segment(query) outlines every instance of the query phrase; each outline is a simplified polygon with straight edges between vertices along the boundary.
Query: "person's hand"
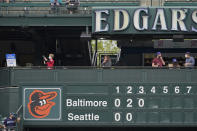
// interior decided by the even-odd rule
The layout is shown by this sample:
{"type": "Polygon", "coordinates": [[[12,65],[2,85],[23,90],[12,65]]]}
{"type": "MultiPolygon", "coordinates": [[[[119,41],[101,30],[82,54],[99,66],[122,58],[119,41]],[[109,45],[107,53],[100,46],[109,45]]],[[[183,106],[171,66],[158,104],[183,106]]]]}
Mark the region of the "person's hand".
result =
{"type": "Polygon", "coordinates": [[[104,59],[103,63],[106,63],[107,61],[108,60],[104,59]]]}
{"type": "Polygon", "coordinates": [[[158,58],[162,60],[163,59],[162,56],[158,56],[160,57],[158,58]]]}
{"type": "Polygon", "coordinates": [[[153,64],[153,67],[158,67],[160,65],[156,64],[153,64]]]}
{"type": "Polygon", "coordinates": [[[44,57],[44,60],[47,61],[47,59],[48,58],[44,57]]]}
{"type": "Polygon", "coordinates": [[[17,117],[17,123],[19,123],[21,119],[20,117],[17,117]]]}
{"type": "Polygon", "coordinates": [[[3,124],[3,128],[6,128],[5,124],[4,126],[3,124]]]}
{"type": "Polygon", "coordinates": [[[185,67],[189,66],[189,63],[185,63],[185,65],[184,63],[185,67]]]}

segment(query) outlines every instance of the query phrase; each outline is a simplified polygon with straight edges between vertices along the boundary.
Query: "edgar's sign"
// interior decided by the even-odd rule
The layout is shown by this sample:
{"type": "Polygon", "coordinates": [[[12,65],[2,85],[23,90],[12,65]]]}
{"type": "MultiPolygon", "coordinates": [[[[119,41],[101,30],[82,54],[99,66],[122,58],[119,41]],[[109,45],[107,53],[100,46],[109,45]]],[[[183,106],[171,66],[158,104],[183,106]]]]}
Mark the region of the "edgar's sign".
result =
{"type": "Polygon", "coordinates": [[[59,88],[25,88],[24,91],[24,119],[27,120],[59,120],[61,117],[61,89],[59,88]]]}
{"type": "Polygon", "coordinates": [[[176,34],[181,33],[196,33],[197,31],[197,9],[195,8],[176,8],[178,7],[170,8],[167,7],[163,8],[148,8],[126,7],[111,7],[107,8],[101,7],[94,7],[93,10],[92,16],[93,20],[93,25],[92,32],[96,33],[109,34],[145,34],[143,33],[152,34],[160,34],[165,33],[167,34],[172,33],[176,34]]]}

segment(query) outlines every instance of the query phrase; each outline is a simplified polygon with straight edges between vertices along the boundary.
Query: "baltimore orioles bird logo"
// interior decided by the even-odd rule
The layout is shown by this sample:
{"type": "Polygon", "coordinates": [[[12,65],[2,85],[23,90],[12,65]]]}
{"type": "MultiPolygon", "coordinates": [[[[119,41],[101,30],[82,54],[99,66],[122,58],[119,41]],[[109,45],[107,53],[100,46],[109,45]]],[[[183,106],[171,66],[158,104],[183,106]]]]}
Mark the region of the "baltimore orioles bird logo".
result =
{"type": "Polygon", "coordinates": [[[42,91],[38,90],[34,90],[30,95],[29,97],[29,101],[28,106],[29,112],[33,117],[38,118],[43,118],[49,115],[50,112],[52,107],[57,103],[50,101],[52,100],[57,96],[57,92],[49,92],[45,93],[42,91]]]}

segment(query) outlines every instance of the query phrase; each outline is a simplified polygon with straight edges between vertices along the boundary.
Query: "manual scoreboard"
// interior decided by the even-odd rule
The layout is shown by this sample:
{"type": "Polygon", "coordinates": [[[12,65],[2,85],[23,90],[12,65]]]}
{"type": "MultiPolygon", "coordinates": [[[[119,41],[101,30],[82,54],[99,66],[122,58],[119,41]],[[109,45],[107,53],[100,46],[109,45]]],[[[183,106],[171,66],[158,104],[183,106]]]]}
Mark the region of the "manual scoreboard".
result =
{"type": "Polygon", "coordinates": [[[116,125],[121,126],[141,126],[145,125],[150,126],[164,126],[168,125],[175,126],[191,125],[195,126],[197,123],[197,84],[181,83],[152,83],[110,84],[100,84],[97,83],[93,84],[73,84],[62,86],[23,86],[23,96],[24,121],[32,121],[32,123],[39,120],[39,124],[47,120],[47,122],[53,121],[57,121],[59,124],[67,126],[72,125],[93,125],[100,126],[104,125],[108,126],[112,126],[116,125]],[[36,103],[32,104],[32,98],[35,98],[35,94],[40,94],[41,97],[37,99],[38,102],[37,107],[31,107],[31,105],[35,105],[36,103]],[[47,116],[43,110],[46,109],[47,116]],[[32,113],[36,112],[37,116],[32,113]],[[45,108],[50,107],[50,110],[45,108]],[[45,117],[39,117],[43,115],[45,117]]]}

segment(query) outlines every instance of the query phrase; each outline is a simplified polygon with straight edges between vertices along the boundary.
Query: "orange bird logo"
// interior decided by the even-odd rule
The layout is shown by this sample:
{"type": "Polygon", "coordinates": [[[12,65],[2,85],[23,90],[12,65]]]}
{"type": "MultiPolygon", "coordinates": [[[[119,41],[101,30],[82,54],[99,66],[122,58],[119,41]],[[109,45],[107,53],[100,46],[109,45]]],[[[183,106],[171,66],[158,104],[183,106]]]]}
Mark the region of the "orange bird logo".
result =
{"type": "Polygon", "coordinates": [[[49,115],[52,107],[57,103],[50,101],[52,100],[57,96],[57,92],[50,92],[44,93],[43,91],[37,90],[35,90],[30,94],[29,99],[28,108],[29,112],[33,117],[38,118],[43,118],[49,115]]]}

